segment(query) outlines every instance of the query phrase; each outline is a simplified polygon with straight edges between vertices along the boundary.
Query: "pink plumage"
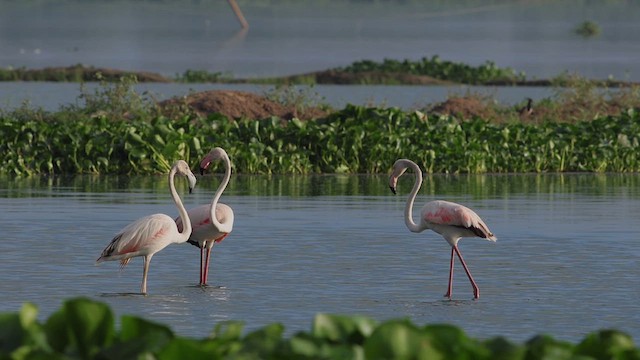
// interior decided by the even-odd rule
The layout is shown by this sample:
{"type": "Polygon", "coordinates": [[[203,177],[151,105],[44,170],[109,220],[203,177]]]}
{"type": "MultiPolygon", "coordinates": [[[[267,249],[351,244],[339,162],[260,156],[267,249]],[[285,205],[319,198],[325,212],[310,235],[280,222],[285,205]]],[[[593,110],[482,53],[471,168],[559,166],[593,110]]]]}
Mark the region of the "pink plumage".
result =
{"type": "Polygon", "coordinates": [[[479,290],[458,247],[459,240],[463,237],[478,237],[495,242],[497,239],[484,222],[474,211],[462,205],[448,201],[438,200],[427,202],[422,209],[418,225],[413,221],[413,204],[422,183],[422,172],[418,165],[407,159],[399,159],[394,163],[389,185],[395,195],[398,179],[406,172],[407,168],[411,168],[415,174],[415,180],[413,188],[407,200],[404,216],[406,225],[409,230],[416,233],[429,229],[441,235],[450,245],[452,249],[451,253],[448,292],[447,290],[445,297],[451,298],[453,277],[454,253],[457,255],[471,283],[474,293],[474,298],[479,298],[479,290]]]}
{"type": "MultiPolygon", "coordinates": [[[[211,251],[214,245],[222,241],[233,229],[234,217],[233,210],[228,205],[218,202],[230,179],[231,173],[231,163],[227,153],[224,149],[217,147],[209,152],[202,160],[200,164],[201,174],[208,168],[212,161],[218,160],[222,160],[225,166],[225,175],[214,196],[211,204],[199,206],[188,211],[193,230],[188,240],[189,243],[200,248],[200,278],[199,283],[202,287],[207,284],[208,277],[208,273],[211,251]]],[[[175,219],[176,224],[179,229],[183,226],[181,218],[175,219]]]]}
{"type": "MultiPolygon", "coordinates": [[[[172,218],[164,214],[154,214],[139,219],[128,225],[119,232],[104,249],[96,262],[97,264],[106,261],[120,261],[122,267],[126,265],[132,257],[144,256],[143,275],[141,290],[142,295],[147,293],[147,278],[150,261],[153,255],[172,243],[187,242],[192,230],[190,225],[184,228],[178,227],[172,218]]],[[[190,193],[196,183],[196,179],[186,162],[180,160],[173,165],[169,175],[169,187],[172,198],[180,214],[180,218],[190,224],[187,212],[175,188],[174,179],[176,174],[184,175],[188,180],[190,193]]]]}

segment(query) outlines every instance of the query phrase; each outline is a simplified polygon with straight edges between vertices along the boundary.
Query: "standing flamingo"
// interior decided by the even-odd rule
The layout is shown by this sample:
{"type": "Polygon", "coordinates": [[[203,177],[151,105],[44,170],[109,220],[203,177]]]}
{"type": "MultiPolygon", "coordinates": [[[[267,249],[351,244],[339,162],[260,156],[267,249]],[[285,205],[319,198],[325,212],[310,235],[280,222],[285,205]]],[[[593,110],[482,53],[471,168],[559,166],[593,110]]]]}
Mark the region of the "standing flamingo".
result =
{"type": "Polygon", "coordinates": [[[407,168],[411,168],[415,174],[415,183],[406,203],[404,216],[406,225],[410,231],[418,233],[430,229],[441,235],[452,246],[448,290],[444,296],[451,299],[453,277],[454,253],[457,255],[472,285],[475,299],[479,298],[479,289],[472,276],[462,256],[457,244],[462,237],[479,237],[495,242],[497,239],[480,217],[471,209],[456,203],[438,200],[429,202],[422,208],[419,225],[415,223],[412,217],[414,202],[423,180],[421,168],[415,163],[407,159],[399,159],[394,163],[389,185],[391,190],[395,195],[398,178],[404,174],[407,168]]]}
{"type": "Polygon", "coordinates": [[[185,161],[179,160],[173,166],[169,174],[169,184],[171,196],[178,209],[181,219],[188,225],[179,230],[172,218],[164,214],[154,214],[141,218],[130,224],[120,231],[103,251],[95,264],[107,261],[119,260],[122,267],[126,266],[132,257],[144,256],[144,263],[141,293],[147,295],[147,276],[151,259],[153,255],[172,243],[182,243],[187,241],[192,231],[189,216],[175,188],[174,180],[176,173],[185,176],[188,180],[190,193],[196,184],[196,178],[185,161]]]}
{"type": "MultiPolygon", "coordinates": [[[[233,229],[234,217],[233,210],[228,205],[218,202],[230,179],[231,173],[231,162],[225,150],[217,146],[209,152],[202,160],[200,164],[201,175],[208,168],[212,161],[217,160],[223,160],[225,167],[225,174],[221,183],[216,191],[211,204],[207,205],[203,205],[188,211],[192,224],[193,230],[188,242],[191,244],[200,248],[200,279],[199,285],[203,286],[207,284],[209,263],[211,251],[214,245],[222,241],[233,229]]],[[[179,229],[182,228],[183,220],[177,217],[176,222],[179,229]]]]}

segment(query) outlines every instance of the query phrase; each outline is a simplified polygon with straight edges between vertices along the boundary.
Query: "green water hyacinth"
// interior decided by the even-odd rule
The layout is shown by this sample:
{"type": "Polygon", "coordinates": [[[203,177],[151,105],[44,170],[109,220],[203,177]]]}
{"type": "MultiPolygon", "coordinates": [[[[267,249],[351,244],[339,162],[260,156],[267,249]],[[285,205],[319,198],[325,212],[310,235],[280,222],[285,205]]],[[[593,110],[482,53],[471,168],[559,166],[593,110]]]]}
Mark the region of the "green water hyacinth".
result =
{"type": "Polygon", "coordinates": [[[387,172],[397,158],[412,158],[429,173],[583,172],[640,172],[640,114],[632,109],[619,114],[571,123],[547,122],[540,124],[509,123],[496,124],[477,118],[462,121],[450,116],[428,116],[418,111],[405,111],[395,108],[377,108],[349,105],[323,119],[308,121],[294,120],[284,121],[278,118],[233,120],[217,114],[203,118],[193,115],[172,118],[151,114],[130,119],[112,119],[104,115],[81,115],[64,112],[24,116],[21,112],[0,113],[0,172],[17,175],[44,174],[146,174],[167,173],[170,164],[179,159],[188,161],[204,156],[203,144],[224,147],[234,161],[235,173],[264,174],[359,173],[378,174],[387,172]]]}
{"type": "Polygon", "coordinates": [[[300,331],[288,338],[284,336],[284,325],[276,323],[245,333],[243,323],[239,321],[226,321],[216,324],[210,335],[200,340],[176,335],[168,326],[129,315],[120,317],[120,327],[116,329],[114,313],[106,304],[85,298],[74,298],[64,302],[61,308],[52,314],[43,323],[37,320],[38,308],[26,302],[17,313],[0,313],[0,359],[109,359],[149,358],[170,359],[201,358],[228,359],[488,359],[640,359],[640,351],[629,336],[622,332],[609,329],[592,332],[577,344],[558,340],[549,335],[538,335],[523,344],[514,343],[503,337],[479,340],[468,337],[463,330],[453,325],[439,324],[419,326],[406,319],[395,319],[379,322],[360,316],[317,314],[309,332],[300,331]]]}

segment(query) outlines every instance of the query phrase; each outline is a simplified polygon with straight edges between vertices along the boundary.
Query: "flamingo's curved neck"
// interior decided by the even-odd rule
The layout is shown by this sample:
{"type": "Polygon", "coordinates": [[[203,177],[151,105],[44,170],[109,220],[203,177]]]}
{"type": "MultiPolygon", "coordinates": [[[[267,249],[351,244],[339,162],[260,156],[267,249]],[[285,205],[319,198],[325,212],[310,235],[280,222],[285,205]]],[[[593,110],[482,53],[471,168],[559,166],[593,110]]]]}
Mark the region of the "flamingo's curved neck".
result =
{"type": "Polygon", "coordinates": [[[170,188],[171,196],[178,209],[179,215],[181,219],[183,225],[183,229],[177,242],[186,242],[190,236],[192,231],[192,225],[187,212],[180,197],[176,190],[174,180],[177,170],[174,166],[171,171],[169,175],[169,184],[170,188]]]}
{"type": "Polygon", "coordinates": [[[423,179],[422,172],[418,165],[410,161],[406,161],[406,165],[412,169],[415,175],[415,181],[412,190],[408,196],[405,208],[405,223],[408,229],[413,232],[420,232],[425,229],[415,223],[412,217],[414,201],[421,186],[423,179]]]}
{"type": "Polygon", "coordinates": [[[212,223],[217,229],[221,230],[225,226],[219,222],[216,215],[216,207],[219,200],[222,194],[226,188],[229,182],[231,175],[231,163],[229,158],[225,154],[222,158],[224,162],[225,168],[225,174],[223,179],[221,183],[215,193],[211,204],[210,211],[210,218],[212,223]]]}

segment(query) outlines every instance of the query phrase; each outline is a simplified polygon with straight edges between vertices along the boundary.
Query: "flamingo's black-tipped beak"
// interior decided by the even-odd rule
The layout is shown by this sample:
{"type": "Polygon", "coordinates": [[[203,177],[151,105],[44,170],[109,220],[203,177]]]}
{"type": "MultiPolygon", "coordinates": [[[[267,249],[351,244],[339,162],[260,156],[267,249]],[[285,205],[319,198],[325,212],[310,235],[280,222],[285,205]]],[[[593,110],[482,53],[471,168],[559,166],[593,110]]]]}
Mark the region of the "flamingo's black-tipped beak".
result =
{"type": "Polygon", "coordinates": [[[210,166],[211,162],[211,161],[209,158],[209,156],[206,157],[201,161],[200,166],[200,174],[203,175],[208,167],[210,166]]]}
{"type": "Polygon", "coordinates": [[[189,194],[192,194],[193,190],[193,187],[189,187],[189,194]]]}
{"type": "Polygon", "coordinates": [[[390,189],[394,195],[397,194],[396,189],[394,186],[389,186],[390,189]]]}

